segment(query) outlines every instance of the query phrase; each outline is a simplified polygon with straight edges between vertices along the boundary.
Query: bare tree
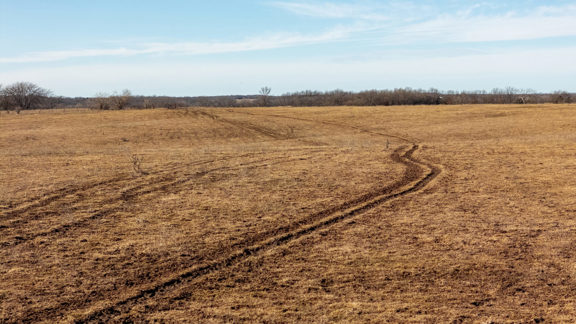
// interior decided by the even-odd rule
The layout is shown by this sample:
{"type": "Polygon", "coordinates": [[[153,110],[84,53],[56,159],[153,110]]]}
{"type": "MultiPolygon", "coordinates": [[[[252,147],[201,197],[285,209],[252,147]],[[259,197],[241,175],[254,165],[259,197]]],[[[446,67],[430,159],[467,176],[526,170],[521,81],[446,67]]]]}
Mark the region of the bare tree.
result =
{"type": "Polygon", "coordinates": [[[342,90],[338,89],[336,89],[336,90],[324,93],[328,96],[327,104],[332,105],[337,105],[335,106],[343,105],[346,100],[347,94],[347,93],[342,90]]]}
{"type": "Polygon", "coordinates": [[[0,110],[8,110],[9,108],[9,103],[7,98],[4,94],[3,91],[3,87],[0,83],[0,110]]]}
{"type": "Polygon", "coordinates": [[[93,105],[90,105],[97,109],[103,110],[107,110],[110,109],[110,96],[107,94],[102,92],[98,92],[100,93],[95,94],[92,100],[93,105]]]}
{"type": "Polygon", "coordinates": [[[50,96],[52,92],[33,83],[27,82],[18,82],[4,88],[2,91],[2,96],[7,100],[8,106],[12,107],[18,114],[22,110],[26,110],[38,107],[40,105],[46,101],[50,96]]]}
{"type": "Polygon", "coordinates": [[[142,108],[147,109],[155,108],[156,106],[154,102],[152,100],[148,99],[144,99],[143,103],[142,104],[142,108]]]}
{"type": "Polygon", "coordinates": [[[130,91],[126,89],[119,93],[113,93],[110,97],[110,101],[113,107],[120,110],[125,108],[129,105],[132,95],[130,91]]]}
{"type": "Polygon", "coordinates": [[[266,86],[264,87],[262,87],[259,92],[261,100],[263,106],[268,106],[269,102],[269,96],[271,92],[271,88],[266,86]]]}
{"type": "Polygon", "coordinates": [[[562,103],[571,103],[572,101],[571,95],[568,92],[564,91],[555,91],[553,95],[553,102],[557,104],[562,103]]]}

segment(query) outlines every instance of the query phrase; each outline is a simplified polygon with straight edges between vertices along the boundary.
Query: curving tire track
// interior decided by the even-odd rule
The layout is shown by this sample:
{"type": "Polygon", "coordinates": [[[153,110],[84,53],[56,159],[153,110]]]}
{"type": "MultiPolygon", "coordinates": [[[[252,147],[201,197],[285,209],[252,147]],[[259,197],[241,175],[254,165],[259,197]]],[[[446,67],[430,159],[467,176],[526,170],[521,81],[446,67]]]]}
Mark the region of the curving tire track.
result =
{"type": "MultiPolygon", "coordinates": [[[[118,185],[125,183],[128,185],[142,181],[148,184],[153,184],[157,182],[157,179],[170,174],[193,166],[197,166],[238,159],[247,158],[269,153],[250,153],[239,155],[199,161],[183,164],[170,164],[163,166],[162,170],[149,172],[145,177],[137,178],[131,175],[121,176],[105,180],[74,186],[57,189],[34,197],[17,202],[11,202],[8,208],[0,208],[0,221],[9,221],[14,218],[20,218],[27,213],[32,213],[41,208],[46,207],[54,203],[58,203],[70,196],[74,195],[73,199],[65,202],[68,205],[82,201],[87,193],[92,190],[113,185],[118,185]]],[[[283,150],[277,152],[298,151],[302,151],[305,149],[294,149],[290,150],[283,150]]],[[[0,223],[0,230],[9,225],[0,223]]]]}
{"type": "MultiPolygon", "coordinates": [[[[15,202],[9,202],[7,207],[0,205],[0,220],[9,220],[13,218],[19,217],[24,213],[29,212],[35,209],[45,207],[68,196],[80,194],[96,188],[112,185],[124,182],[130,182],[134,181],[134,177],[129,175],[124,175],[113,178],[84,184],[77,186],[70,186],[50,191],[30,198],[15,202]]],[[[185,116],[190,114],[224,122],[243,129],[259,133],[274,139],[283,140],[290,139],[285,135],[266,128],[246,123],[231,121],[220,117],[211,113],[199,110],[187,110],[181,115],[185,116]]],[[[188,167],[193,166],[213,163],[238,158],[248,157],[257,153],[230,157],[226,157],[195,162],[183,165],[182,164],[172,165],[164,165],[162,170],[148,173],[148,178],[152,176],[159,176],[188,167]]],[[[74,203],[84,198],[80,196],[67,203],[74,203]]],[[[0,224],[0,229],[4,228],[6,224],[0,224]]]]}
{"type": "Polygon", "coordinates": [[[394,161],[404,164],[406,168],[403,178],[389,187],[370,193],[341,205],[310,216],[304,220],[290,227],[277,229],[271,232],[263,233],[257,237],[252,238],[249,246],[233,251],[225,257],[212,262],[190,268],[171,278],[153,285],[128,298],[116,301],[112,305],[89,311],[81,318],[76,320],[76,323],[112,321],[117,316],[128,313],[135,306],[151,298],[165,294],[177,287],[183,285],[212,273],[231,267],[263,252],[289,243],[295,240],[368,211],[389,201],[420,191],[425,187],[441,173],[441,168],[416,158],[412,155],[419,149],[419,145],[414,144],[410,148],[402,147],[396,150],[393,154],[394,161]]]}
{"type": "MultiPolygon", "coordinates": [[[[8,220],[12,218],[19,217],[24,213],[32,211],[35,209],[45,207],[66,197],[72,195],[79,195],[72,203],[82,200],[81,194],[92,189],[127,182],[127,183],[134,182],[135,178],[128,175],[85,184],[78,186],[68,187],[59,189],[31,198],[18,202],[11,203],[9,209],[2,214],[0,219],[4,220],[8,220]]],[[[252,154],[234,157],[227,157],[195,162],[183,165],[181,164],[162,169],[162,170],[148,173],[147,179],[153,176],[161,176],[187,167],[211,163],[228,160],[234,158],[250,156],[252,154]]]]}
{"type": "Polygon", "coordinates": [[[226,123],[231,125],[245,130],[254,132],[276,140],[296,140],[308,145],[317,146],[324,146],[328,144],[321,142],[307,139],[295,136],[293,133],[287,132],[279,132],[273,129],[259,125],[253,124],[245,121],[233,120],[222,117],[212,113],[202,111],[200,114],[208,116],[212,119],[221,122],[226,123]]]}
{"type": "MultiPolygon", "coordinates": [[[[22,213],[29,211],[35,208],[47,206],[51,203],[67,196],[99,187],[114,184],[125,181],[130,181],[134,179],[132,176],[126,175],[100,181],[87,183],[77,186],[70,186],[42,193],[41,195],[25,199],[19,201],[9,202],[7,207],[0,206],[0,210],[3,210],[3,214],[0,214],[0,220],[18,216],[22,213]]],[[[231,156],[189,163],[183,165],[179,163],[177,164],[167,164],[162,166],[162,170],[149,172],[147,176],[159,175],[182,169],[186,167],[211,163],[228,160],[235,158],[247,157],[254,154],[245,154],[238,156],[231,156]]],[[[210,118],[215,119],[213,115],[197,110],[185,110],[182,116],[190,115],[210,118]]]]}
{"type": "MultiPolygon", "coordinates": [[[[417,143],[397,149],[392,155],[393,161],[405,165],[406,170],[402,178],[392,185],[363,195],[334,207],[309,215],[300,221],[285,227],[276,228],[253,235],[219,252],[222,256],[212,261],[190,267],[167,279],[153,283],[128,297],[113,301],[111,305],[94,302],[90,304],[78,305],[74,309],[74,314],[83,314],[75,322],[106,322],[115,320],[120,316],[127,315],[133,307],[155,297],[159,297],[172,291],[176,288],[200,280],[206,276],[242,263],[252,257],[286,244],[361,214],[387,202],[422,190],[442,172],[441,168],[412,156],[421,148],[417,143]]],[[[70,305],[58,308],[30,311],[21,321],[63,320],[68,312],[71,312],[70,305]]],[[[24,242],[39,236],[62,234],[77,226],[88,224],[91,220],[103,217],[114,212],[113,208],[109,211],[101,211],[71,224],[65,224],[49,231],[40,232],[26,238],[24,242]]],[[[397,138],[407,142],[413,141],[405,137],[364,130],[359,127],[329,122],[277,115],[254,114],[250,115],[285,118],[354,129],[374,135],[397,138]]],[[[153,183],[154,187],[138,186],[132,188],[125,197],[129,200],[139,196],[160,191],[180,182],[184,179],[172,179],[172,182],[162,182],[153,183]]],[[[276,134],[266,134],[269,129],[259,130],[243,123],[237,124],[233,120],[232,124],[250,131],[259,132],[276,140],[293,139],[276,134]]],[[[47,205],[62,198],[46,197],[47,205]]],[[[206,115],[227,123],[230,121],[211,114],[206,115]]],[[[222,168],[215,168],[207,172],[218,171],[222,168]]],[[[62,197],[70,195],[62,192],[62,197]]],[[[110,181],[103,181],[101,185],[110,181]]],[[[23,243],[18,240],[16,244],[23,243]]]]}
{"type": "MultiPolygon", "coordinates": [[[[127,192],[158,184],[170,178],[174,179],[178,177],[175,173],[190,167],[195,166],[207,165],[213,163],[252,157],[265,154],[270,154],[269,153],[251,153],[234,156],[228,156],[215,159],[206,160],[183,164],[180,164],[154,172],[149,172],[146,176],[137,178],[130,176],[120,177],[74,187],[60,189],[47,193],[42,196],[34,198],[15,204],[11,210],[0,214],[0,220],[5,221],[0,224],[0,233],[14,226],[30,220],[36,220],[40,219],[44,216],[48,216],[52,213],[41,210],[42,208],[49,207],[53,209],[65,209],[75,210],[74,204],[82,203],[86,196],[90,196],[90,190],[97,190],[102,187],[107,188],[114,185],[119,186],[127,186],[132,185],[132,187],[122,190],[127,192]],[[74,196],[71,200],[69,196],[74,196]]],[[[308,149],[293,149],[289,150],[282,150],[274,153],[279,153],[303,151],[308,149]]],[[[111,202],[109,201],[102,201],[101,204],[111,202]]]]}
{"type": "Polygon", "coordinates": [[[394,138],[410,143],[415,144],[420,141],[415,138],[410,138],[406,136],[382,133],[364,129],[362,127],[351,125],[334,122],[319,120],[315,120],[298,117],[289,116],[274,114],[257,114],[249,112],[236,110],[232,111],[229,110],[229,112],[234,112],[235,113],[261,117],[261,116],[279,118],[295,120],[301,121],[332,126],[343,127],[353,129],[360,132],[389,138],[394,138]]]}
{"type": "Polygon", "coordinates": [[[13,247],[40,237],[45,237],[53,235],[62,235],[78,227],[84,226],[95,220],[100,219],[114,213],[125,209],[125,204],[135,199],[146,195],[155,194],[176,193],[185,189],[185,185],[191,181],[197,179],[213,172],[237,170],[248,167],[254,167],[259,168],[277,164],[286,163],[308,159],[310,154],[316,153],[319,151],[312,151],[307,155],[296,158],[288,159],[282,157],[261,159],[244,163],[231,167],[220,167],[195,173],[189,176],[181,178],[174,176],[167,176],[156,182],[151,185],[147,183],[130,188],[122,192],[120,197],[114,197],[101,202],[106,205],[115,204],[111,207],[102,209],[85,217],[63,224],[57,226],[47,230],[33,231],[26,225],[30,223],[30,220],[36,220],[36,218],[25,220],[20,220],[11,224],[12,226],[3,228],[13,231],[20,230],[16,235],[12,234],[12,238],[7,240],[0,241],[0,247],[13,247]]]}

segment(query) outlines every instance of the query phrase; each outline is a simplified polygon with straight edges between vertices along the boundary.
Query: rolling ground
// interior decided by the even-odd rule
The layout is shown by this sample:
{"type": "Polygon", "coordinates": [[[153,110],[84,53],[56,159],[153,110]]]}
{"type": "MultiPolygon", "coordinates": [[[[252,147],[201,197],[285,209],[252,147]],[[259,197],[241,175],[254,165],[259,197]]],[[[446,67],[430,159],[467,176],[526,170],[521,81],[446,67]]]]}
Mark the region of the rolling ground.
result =
{"type": "Polygon", "coordinates": [[[480,106],[199,109],[123,111],[29,111],[20,115],[0,113],[0,322],[118,322],[122,321],[257,322],[576,322],[576,114],[576,105],[480,106]]]}

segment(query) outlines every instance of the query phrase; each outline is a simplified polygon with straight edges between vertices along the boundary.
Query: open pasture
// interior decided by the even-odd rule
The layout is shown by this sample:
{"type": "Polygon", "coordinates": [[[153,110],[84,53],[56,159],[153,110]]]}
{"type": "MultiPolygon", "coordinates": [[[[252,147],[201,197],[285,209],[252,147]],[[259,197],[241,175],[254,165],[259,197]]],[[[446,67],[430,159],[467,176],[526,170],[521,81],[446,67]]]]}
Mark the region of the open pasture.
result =
{"type": "Polygon", "coordinates": [[[183,321],[196,322],[475,322],[574,322],[576,313],[576,105],[475,105],[453,106],[200,109],[102,111],[90,110],[27,111],[19,115],[0,113],[0,322],[40,321],[55,322],[183,321]]]}

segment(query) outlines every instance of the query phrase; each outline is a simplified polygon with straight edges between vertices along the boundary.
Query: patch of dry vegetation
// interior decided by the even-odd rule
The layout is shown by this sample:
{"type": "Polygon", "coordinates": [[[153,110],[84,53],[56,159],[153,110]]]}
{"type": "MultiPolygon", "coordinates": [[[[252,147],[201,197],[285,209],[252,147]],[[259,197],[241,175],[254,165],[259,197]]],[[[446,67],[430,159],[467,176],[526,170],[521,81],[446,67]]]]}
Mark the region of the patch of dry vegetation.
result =
{"type": "Polygon", "coordinates": [[[476,106],[333,108],[199,109],[180,110],[23,112],[20,116],[1,114],[0,199],[0,319],[4,321],[37,320],[163,320],[205,322],[254,321],[376,322],[475,321],[515,322],[534,321],[570,322],[576,319],[574,266],[576,230],[576,187],[572,179],[576,150],[575,105],[515,106],[476,106]],[[385,189],[406,178],[406,185],[425,175],[424,171],[405,178],[412,164],[400,160],[392,153],[413,140],[421,144],[414,157],[441,166],[442,175],[423,189],[371,207],[330,224],[215,268],[194,278],[192,270],[279,237],[355,205],[359,197],[385,189]],[[132,155],[141,156],[144,174],[134,173],[132,155]],[[144,289],[156,289],[154,293],[128,301],[144,289]],[[122,300],[112,313],[97,312],[122,300]]]}

